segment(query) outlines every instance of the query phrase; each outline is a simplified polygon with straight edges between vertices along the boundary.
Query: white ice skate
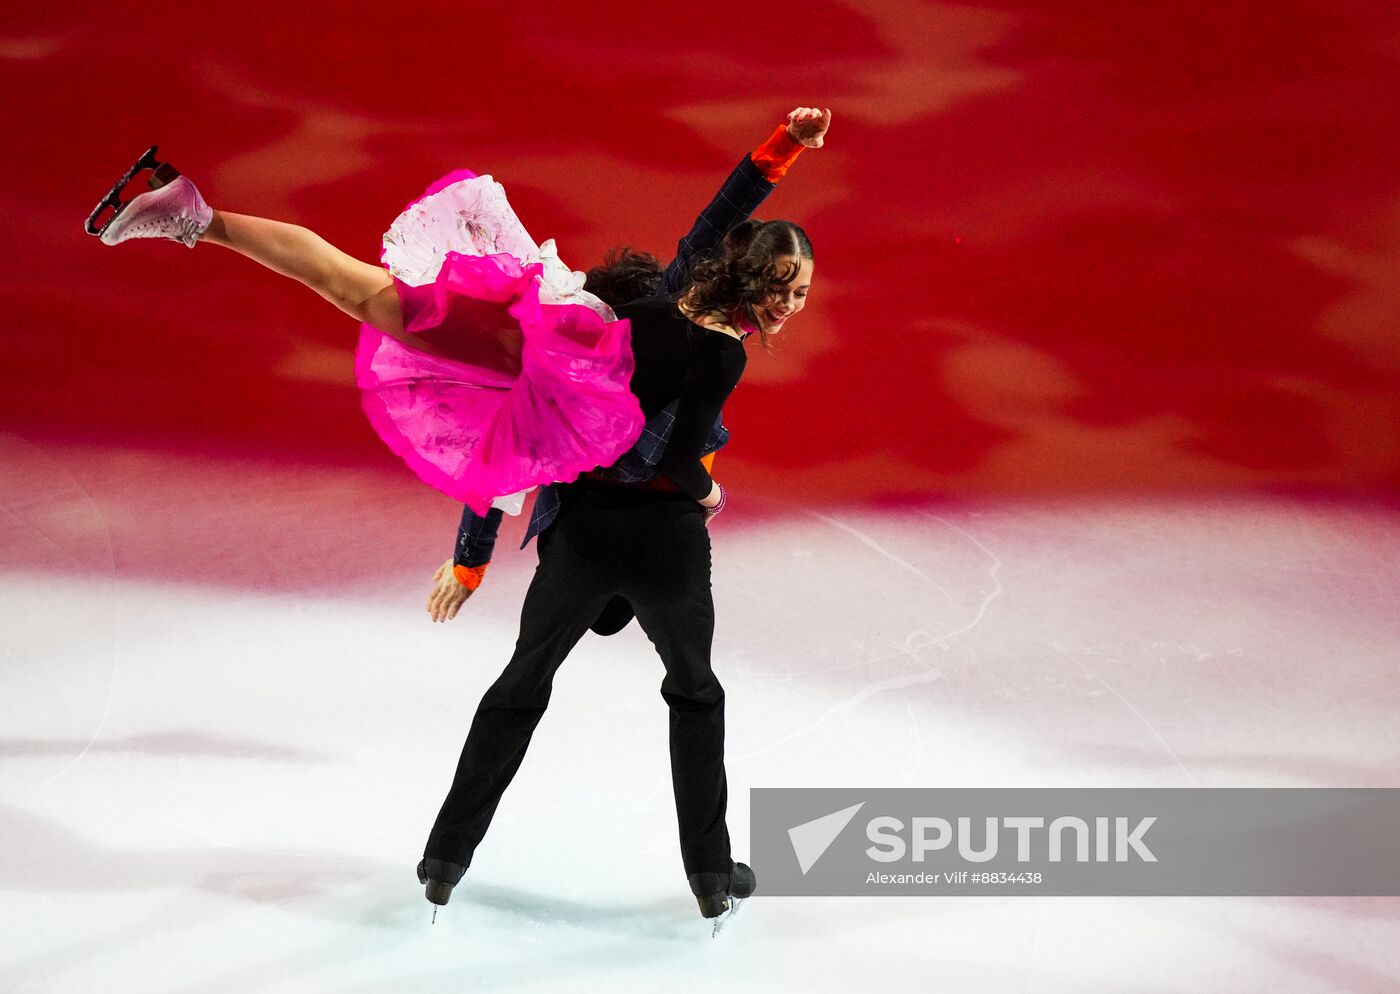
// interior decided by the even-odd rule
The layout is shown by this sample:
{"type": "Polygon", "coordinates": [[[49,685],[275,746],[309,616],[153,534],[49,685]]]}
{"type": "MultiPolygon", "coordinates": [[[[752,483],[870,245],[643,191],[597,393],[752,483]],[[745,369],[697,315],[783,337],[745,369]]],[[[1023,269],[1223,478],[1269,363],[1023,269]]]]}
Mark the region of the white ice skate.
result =
{"type": "Polygon", "coordinates": [[[212,212],[193,183],[168,164],[155,159],[156,146],[151,146],[99,203],[87,220],[85,229],[110,246],[129,239],[157,237],[175,240],[192,249],[212,220],[212,212]],[[153,170],[148,182],[150,190],[124,202],[119,197],[136,173],[146,169],[153,170]],[[98,219],[109,206],[115,212],[99,226],[98,219]]]}

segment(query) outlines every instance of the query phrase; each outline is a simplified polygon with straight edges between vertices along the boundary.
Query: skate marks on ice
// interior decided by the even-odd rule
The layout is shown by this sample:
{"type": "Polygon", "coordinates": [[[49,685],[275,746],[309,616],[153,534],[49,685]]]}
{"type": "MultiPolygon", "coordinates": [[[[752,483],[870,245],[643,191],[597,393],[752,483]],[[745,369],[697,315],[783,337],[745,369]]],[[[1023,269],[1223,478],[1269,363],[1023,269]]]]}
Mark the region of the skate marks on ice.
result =
{"type": "Polygon", "coordinates": [[[1386,558],[1400,536],[1394,512],[1370,503],[1200,497],[989,504],[975,510],[841,514],[839,525],[809,513],[812,524],[720,533],[719,555],[731,534],[737,549],[715,590],[724,621],[716,631],[716,657],[735,712],[730,757],[749,782],[901,784],[949,775],[971,785],[1027,782],[1210,786],[1387,786],[1400,770],[1400,727],[1387,717],[1400,702],[1392,659],[1400,628],[1388,606],[1400,592],[1400,575],[1386,558]]]}
{"type": "Polygon", "coordinates": [[[865,533],[839,520],[807,509],[806,514],[849,534],[884,557],[890,560],[930,585],[946,598],[952,601],[953,597],[950,591],[941,585],[920,568],[891,552],[881,544],[865,533]]]}
{"type": "Polygon", "coordinates": [[[1122,703],[1145,727],[1194,788],[1198,788],[1202,786],[1164,736],[1130,700],[1109,683],[1097,672],[1084,663],[1078,655],[1071,655],[1069,651],[1057,641],[1051,640],[1050,645],[1056,654],[1067,661],[1078,666],[1095,681],[1122,703]]]}
{"type": "MultiPolygon", "coordinates": [[[[0,837],[20,844],[0,857],[0,964],[0,990],[117,989],[187,994],[557,989],[572,974],[580,989],[653,990],[714,951],[735,969],[774,969],[787,989],[859,989],[877,960],[891,989],[917,990],[934,956],[947,984],[965,989],[1209,991],[1226,971],[1250,971],[1264,988],[1297,991],[1392,989],[1394,905],[1368,912],[1335,903],[1082,903],[766,900],[716,942],[679,881],[669,886],[673,824],[663,750],[650,765],[615,766],[613,759],[664,743],[654,652],[639,632],[587,643],[566,669],[541,733],[558,744],[593,733],[598,704],[611,708],[601,760],[629,789],[585,812],[597,822],[577,851],[628,832],[666,839],[666,849],[605,898],[517,855],[537,843],[501,844],[431,926],[410,850],[455,756],[457,728],[508,651],[514,619],[436,628],[422,623],[416,576],[389,611],[376,593],[343,609],[277,590],[253,597],[132,581],[132,548],[118,548],[125,582],[103,595],[121,619],[118,694],[100,737],[28,688],[15,713],[48,715],[43,727],[20,726],[0,769],[62,757],[89,743],[81,764],[0,814],[0,837]],[[458,692],[429,723],[412,703],[446,686],[458,692]],[[314,734],[292,701],[323,695],[314,734]],[[191,658],[209,663],[192,679],[191,658]]],[[[1370,516],[1344,531],[1332,516],[1275,518],[1249,543],[1251,514],[1226,519],[1156,507],[1132,516],[1078,505],[1070,513],[942,514],[980,540],[986,552],[931,517],[868,514],[841,519],[937,581],[952,599],[856,536],[807,517],[762,533],[721,532],[723,618],[716,638],[742,751],[818,718],[827,707],[890,679],[927,674],[940,632],[955,642],[937,661],[947,678],[866,696],[784,753],[740,770],[733,783],[1014,779],[1032,784],[1109,776],[1217,775],[1250,784],[1282,775],[1356,777],[1395,739],[1373,722],[1394,700],[1379,610],[1398,585],[1378,560],[1391,534],[1370,516]],[[1325,560],[1356,567],[1349,584],[1321,571],[1312,587],[1298,571],[1325,560]],[[828,589],[831,564],[848,567],[840,594],[828,589]],[[1278,600],[1296,582],[1311,604],[1278,600]],[[1200,629],[1203,609],[1220,616],[1200,629]]],[[[25,572],[3,592],[36,646],[52,621],[43,606],[81,603],[88,578],[25,572]]],[[[512,789],[516,826],[552,838],[558,797],[521,779],[512,789]]],[[[522,775],[550,784],[587,771],[586,756],[564,763],[539,740],[522,775]]],[[[71,713],[91,723],[104,708],[97,693],[71,713]]]]}
{"type": "MultiPolygon", "coordinates": [[[[856,691],[826,706],[812,721],[785,733],[761,747],[735,755],[734,759],[749,760],[768,753],[816,731],[834,717],[856,709],[873,697],[943,680],[945,672],[927,661],[925,653],[932,648],[949,651],[954,641],[973,631],[983,622],[992,603],[1005,592],[999,574],[1003,566],[1002,560],[974,535],[943,517],[924,511],[916,511],[917,516],[938,522],[942,528],[961,537],[963,545],[975,548],[984,561],[985,579],[977,584],[983,589],[979,600],[960,618],[949,619],[942,631],[936,633],[920,628],[911,631],[888,651],[875,654],[861,653],[856,661],[829,667],[802,668],[801,677],[865,668],[878,670],[897,660],[913,661],[916,669],[863,683],[856,691]]],[[[894,553],[874,537],[848,523],[808,509],[805,514],[847,534],[931,588],[957,612],[957,597],[919,566],[894,553]]],[[[913,606],[919,611],[920,595],[901,590],[889,599],[899,608],[913,606]]],[[[948,604],[940,608],[930,605],[927,609],[932,615],[948,610],[948,604]]],[[[830,631],[830,637],[843,638],[847,633],[830,631]]],[[[972,659],[976,658],[970,647],[963,647],[972,659]]],[[[909,714],[917,735],[917,722],[909,714]]],[[[827,633],[825,626],[813,630],[827,633]]]]}

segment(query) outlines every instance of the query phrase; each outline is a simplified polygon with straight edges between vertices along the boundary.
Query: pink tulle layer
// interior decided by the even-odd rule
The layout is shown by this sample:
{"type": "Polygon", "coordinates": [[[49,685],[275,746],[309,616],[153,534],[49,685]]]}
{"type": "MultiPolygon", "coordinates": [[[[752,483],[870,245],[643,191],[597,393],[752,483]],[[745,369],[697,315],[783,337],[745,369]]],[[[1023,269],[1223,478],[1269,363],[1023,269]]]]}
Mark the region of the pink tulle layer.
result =
{"type": "Polygon", "coordinates": [[[506,254],[479,256],[448,252],[434,283],[413,287],[396,278],[406,332],[401,340],[363,323],[356,358],[356,377],[365,410],[376,432],[423,481],[485,515],[493,499],[549,482],[568,481],[597,466],[611,464],[634,444],[645,422],[639,404],[629,388],[634,363],[627,320],[606,321],[587,306],[541,303],[535,278],[542,269],[506,254]]]}

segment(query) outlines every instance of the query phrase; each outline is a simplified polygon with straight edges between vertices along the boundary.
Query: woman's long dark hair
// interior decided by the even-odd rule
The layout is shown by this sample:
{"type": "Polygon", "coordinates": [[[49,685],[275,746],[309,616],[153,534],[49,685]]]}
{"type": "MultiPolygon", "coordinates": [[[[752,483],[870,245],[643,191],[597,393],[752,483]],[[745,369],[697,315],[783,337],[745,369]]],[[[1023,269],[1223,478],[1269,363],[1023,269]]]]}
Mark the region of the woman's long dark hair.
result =
{"type": "Polygon", "coordinates": [[[751,219],[737,226],[724,238],[717,255],[697,261],[691,268],[692,285],[684,298],[688,309],[697,314],[715,316],[737,328],[743,323],[758,329],[763,347],[770,350],[769,337],[757,312],[763,300],[778,288],[791,284],[800,272],[800,259],[813,259],[811,243],[802,228],[790,221],[776,220],[767,222],[751,219]],[[780,267],[776,260],[782,256],[792,256],[799,260],[780,267]]]}
{"type": "Polygon", "coordinates": [[[621,305],[654,294],[664,272],[653,254],[633,250],[630,246],[610,249],[603,263],[587,271],[584,289],[598,297],[614,309],[621,305]]]}
{"type": "MultiPolygon", "coordinates": [[[[763,330],[757,312],[759,304],[777,288],[791,283],[798,275],[800,265],[777,266],[776,259],[782,255],[812,260],[812,245],[802,228],[788,220],[763,221],[749,219],[729,232],[714,255],[693,262],[690,274],[691,286],[685,295],[687,307],[695,314],[715,316],[734,326],[745,324],[759,329],[762,345],[771,351],[768,333],[763,330]]],[[[611,248],[602,264],[588,270],[584,289],[614,307],[654,294],[664,273],[655,256],[627,247],[611,248]]]]}

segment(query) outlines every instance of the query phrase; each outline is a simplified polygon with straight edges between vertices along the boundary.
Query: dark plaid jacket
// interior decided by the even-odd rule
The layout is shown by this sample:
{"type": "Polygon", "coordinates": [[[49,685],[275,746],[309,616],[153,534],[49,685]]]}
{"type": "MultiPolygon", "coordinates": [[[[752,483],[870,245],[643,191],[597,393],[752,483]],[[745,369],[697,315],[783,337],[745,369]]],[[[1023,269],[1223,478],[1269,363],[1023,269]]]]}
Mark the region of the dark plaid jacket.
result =
{"type": "MultiPolygon", "coordinates": [[[[709,205],[699,215],[690,231],[679,241],[677,255],[665,271],[655,294],[674,299],[688,286],[692,262],[715,250],[725,235],[752,214],[775,187],[747,155],[731,173],[709,205]]],[[[674,402],[647,422],[636,444],[609,468],[594,471],[620,483],[636,483],[652,478],[669,439],[677,406],[674,402]]],[[[454,557],[456,565],[479,566],[491,560],[502,511],[495,507],[483,518],[464,506],[454,557]]],[[[522,547],[552,524],[560,508],[560,483],[543,486],[536,498],[522,547]]],[[[727,444],[729,433],[718,418],[702,451],[703,456],[727,444]]]]}

